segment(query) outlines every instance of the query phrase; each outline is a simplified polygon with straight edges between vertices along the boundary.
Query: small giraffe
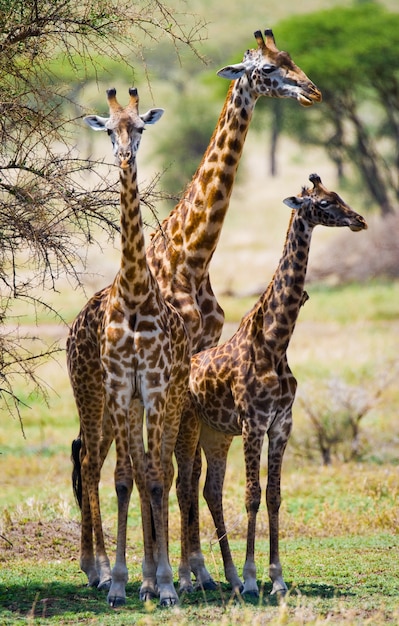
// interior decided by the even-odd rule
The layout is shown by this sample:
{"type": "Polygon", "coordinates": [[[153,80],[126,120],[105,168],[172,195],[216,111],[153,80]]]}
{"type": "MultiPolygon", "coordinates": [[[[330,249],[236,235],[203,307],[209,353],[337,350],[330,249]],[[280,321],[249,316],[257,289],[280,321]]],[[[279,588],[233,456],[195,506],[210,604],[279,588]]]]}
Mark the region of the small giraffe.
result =
{"type": "MultiPolygon", "coordinates": [[[[278,49],[271,29],[266,29],[264,38],[260,30],[254,33],[258,48],[246,51],[241,63],[222,68],[217,75],[231,80],[226,99],[209,145],[197,170],[179,202],[154,234],[147,250],[147,259],[166,299],[174,304],[183,317],[191,340],[192,354],[218,344],[223,327],[224,314],[212,290],[209,275],[209,266],[218,242],[230,199],[245,141],[256,103],[260,97],[288,98],[297,100],[303,107],[321,101],[321,92],[291,58],[288,53],[278,49]]],[[[210,589],[216,587],[205,567],[200,544],[198,502],[198,483],[201,471],[201,455],[198,447],[192,479],[192,500],[187,511],[186,493],[180,494],[180,478],[177,482],[178,500],[184,502],[181,518],[182,531],[189,524],[190,545],[182,545],[182,561],[179,572],[181,591],[192,591],[191,575],[187,568],[188,557],[198,586],[210,589]]],[[[189,410],[184,412],[177,446],[184,449],[196,437],[195,418],[189,410]]]]}
{"type": "Polygon", "coordinates": [[[94,295],[78,315],[71,328],[67,344],[68,369],[80,419],[80,436],[73,446],[73,453],[81,478],[77,483],[82,512],[81,566],[87,575],[89,584],[109,589],[108,602],[113,608],[125,603],[128,574],[126,563],[126,533],[129,502],[134,478],[140,495],[144,541],[143,582],[140,592],[142,600],[159,593],[161,606],[174,605],[177,600],[168,554],[168,495],[173,479],[172,457],[183,405],[187,395],[190,354],[188,336],[181,316],[171,304],[165,301],[147,263],[137,180],[136,156],[145,125],[155,123],[163,113],[163,109],[152,109],[144,115],[138,115],[138,90],[131,87],[129,104],[124,108],[117,102],[115,89],[107,90],[110,117],[89,116],[84,119],[94,130],[106,131],[111,139],[120,174],[121,230],[121,264],[113,284],[94,295]],[[111,573],[103,536],[98,491],[101,467],[113,437],[116,445],[115,485],[118,504],[118,519],[116,561],[111,573]],[[143,415],[145,409],[147,444],[143,441],[143,415]],[[96,543],[96,558],[93,549],[93,529],[96,543]],[[155,544],[151,534],[155,529],[155,544]]]}
{"type": "MultiPolygon", "coordinates": [[[[260,459],[264,436],[268,434],[268,478],[266,498],[269,521],[270,561],[269,573],[273,584],[272,593],[284,593],[287,588],[283,579],[278,546],[281,469],[283,456],[292,426],[292,409],[297,383],[288,365],[286,353],[301,306],[308,297],[304,289],[309,250],[313,228],[318,224],[329,226],[348,226],[353,232],[368,228],[365,220],[349,208],[337,194],[326,189],[316,173],[309,176],[313,189],[303,188],[301,194],[283,200],[293,210],[281,259],[271,282],[252,309],[242,320],[238,329],[231,339],[220,345],[193,355],[191,359],[190,394],[199,418],[198,435],[207,459],[207,472],[204,494],[215,523],[223,557],[226,578],[237,592],[258,595],[254,555],[256,518],[261,498],[259,477],[260,459]],[[240,435],[243,439],[246,475],[245,503],[248,517],[246,558],[243,570],[244,586],[239,578],[231,556],[223,515],[222,492],[228,451],[233,438],[240,435]]],[[[184,482],[184,476],[191,474],[188,467],[196,445],[186,451],[185,466],[179,467],[182,492],[189,491],[189,481],[184,482]]]]}

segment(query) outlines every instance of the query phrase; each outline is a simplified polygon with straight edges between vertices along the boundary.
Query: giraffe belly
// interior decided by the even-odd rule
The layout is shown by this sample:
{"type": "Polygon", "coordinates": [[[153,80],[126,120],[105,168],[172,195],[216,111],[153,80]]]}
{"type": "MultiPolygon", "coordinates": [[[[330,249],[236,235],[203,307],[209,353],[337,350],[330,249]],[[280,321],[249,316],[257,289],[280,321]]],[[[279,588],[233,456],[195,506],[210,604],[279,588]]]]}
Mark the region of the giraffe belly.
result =
{"type": "MultiPolygon", "coordinates": [[[[242,421],[237,412],[234,408],[230,410],[223,408],[222,404],[219,405],[220,410],[215,413],[215,410],[208,411],[202,406],[199,411],[200,420],[210,428],[218,432],[221,432],[227,435],[237,436],[241,436],[242,432],[242,421]]],[[[223,398],[221,398],[221,403],[223,402],[223,398]]],[[[214,403],[215,405],[216,400],[215,398],[214,403]]],[[[214,410],[215,406],[212,407],[214,410]]]]}

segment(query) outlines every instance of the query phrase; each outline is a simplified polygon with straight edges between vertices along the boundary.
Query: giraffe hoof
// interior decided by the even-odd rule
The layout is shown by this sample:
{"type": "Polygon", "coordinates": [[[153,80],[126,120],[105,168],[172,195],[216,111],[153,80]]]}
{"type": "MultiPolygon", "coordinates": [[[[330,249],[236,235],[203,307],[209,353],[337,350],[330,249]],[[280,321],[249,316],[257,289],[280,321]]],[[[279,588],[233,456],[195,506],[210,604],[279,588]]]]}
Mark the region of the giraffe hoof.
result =
{"type": "Polygon", "coordinates": [[[210,578],[205,581],[201,582],[197,582],[195,586],[195,591],[199,591],[203,590],[208,591],[214,591],[218,588],[218,584],[211,578],[210,578]]]}
{"type": "Polygon", "coordinates": [[[142,602],[147,602],[151,601],[157,597],[157,595],[154,591],[150,590],[147,589],[147,590],[140,591],[139,597],[142,602]]]}
{"type": "Polygon", "coordinates": [[[160,602],[160,607],[166,608],[177,605],[178,604],[178,600],[177,599],[173,597],[168,597],[170,598],[163,598],[160,602]]]}
{"type": "Polygon", "coordinates": [[[272,590],[271,591],[271,595],[277,594],[277,596],[283,596],[287,593],[288,589],[284,581],[275,581],[273,584],[272,590]]]}
{"type": "Polygon", "coordinates": [[[110,578],[103,581],[98,581],[97,588],[100,590],[110,591],[109,590],[111,586],[111,582],[112,582],[111,578],[110,578]]]}
{"type": "Polygon", "coordinates": [[[257,590],[247,590],[249,591],[242,590],[242,596],[248,598],[254,599],[258,599],[259,597],[259,591],[257,590]]]}
{"type": "Polygon", "coordinates": [[[116,596],[114,597],[108,597],[108,603],[111,608],[117,608],[126,604],[126,599],[123,597],[116,596]]]}

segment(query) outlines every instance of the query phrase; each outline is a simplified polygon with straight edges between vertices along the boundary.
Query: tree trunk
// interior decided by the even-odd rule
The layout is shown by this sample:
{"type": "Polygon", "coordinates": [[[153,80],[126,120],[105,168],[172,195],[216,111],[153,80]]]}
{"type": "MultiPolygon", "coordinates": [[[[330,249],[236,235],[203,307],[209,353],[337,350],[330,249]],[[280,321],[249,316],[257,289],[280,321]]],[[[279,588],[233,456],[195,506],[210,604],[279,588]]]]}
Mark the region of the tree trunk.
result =
{"type": "Polygon", "coordinates": [[[380,161],[383,159],[378,154],[371,139],[368,134],[366,128],[357,113],[356,105],[353,99],[349,97],[345,100],[344,110],[353,124],[356,136],[356,146],[349,147],[348,153],[352,152],[352,159],[354,163],[359,169],[365,184],[369,190],[373,198],[379,206],[383,216],[393,213],[394,209],[391,203],[388,192],[388,187],[381,172],[381,168],[380,161]]]}

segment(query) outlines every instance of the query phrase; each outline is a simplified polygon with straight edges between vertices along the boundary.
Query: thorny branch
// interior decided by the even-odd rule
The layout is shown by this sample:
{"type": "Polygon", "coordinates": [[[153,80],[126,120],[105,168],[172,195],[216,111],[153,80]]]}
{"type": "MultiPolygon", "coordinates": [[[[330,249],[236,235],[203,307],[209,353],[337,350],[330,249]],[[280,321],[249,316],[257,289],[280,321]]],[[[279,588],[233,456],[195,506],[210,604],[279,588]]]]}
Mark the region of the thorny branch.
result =
{"type": "MultiPolygon", "coordinates": [[[[134,70],[137,63],[145,63],[145,44],[155,45],[163,37],[172,42],[178,59],[183,45],[201,58],[197,48],[204,24],[192,15],[178,13],[157,0],[129,2],[102,0],[12,0],[0,0],[0,66],[2,78],[0,105],[0,402],[11,415],[16,412],[22,425],[20,410],[22,403],[16,392],[15,381],[22,376],[31,391],[46,397],[46,389],[37,372],[37,367],[43,359],[54,357],[60,349],[55,345],[36,350],[37,339],[10,329],[11,302],[17,298],[52,311],[46,295],[47,290],[56,290],[59,277],[64,276],[76,287],[81,286],[81,272],[84,268],[87,245],[98,242],[100,232],[112,237],[119,229],[119,194],[116,177],[109,175],[111,166],[85,156],[77,134],[85,110],[76,100],[81,85],[88,79],[97,80],[99,71],[107,57],[134,70]],[[74,79],[61,78],[53,60],[58,54],[63,66],[67,64],[74,79]]],[[[143,202],[156,214],[154,205],[161,195],[156,189],[157,177],[141,193],[143,202]]]]}

